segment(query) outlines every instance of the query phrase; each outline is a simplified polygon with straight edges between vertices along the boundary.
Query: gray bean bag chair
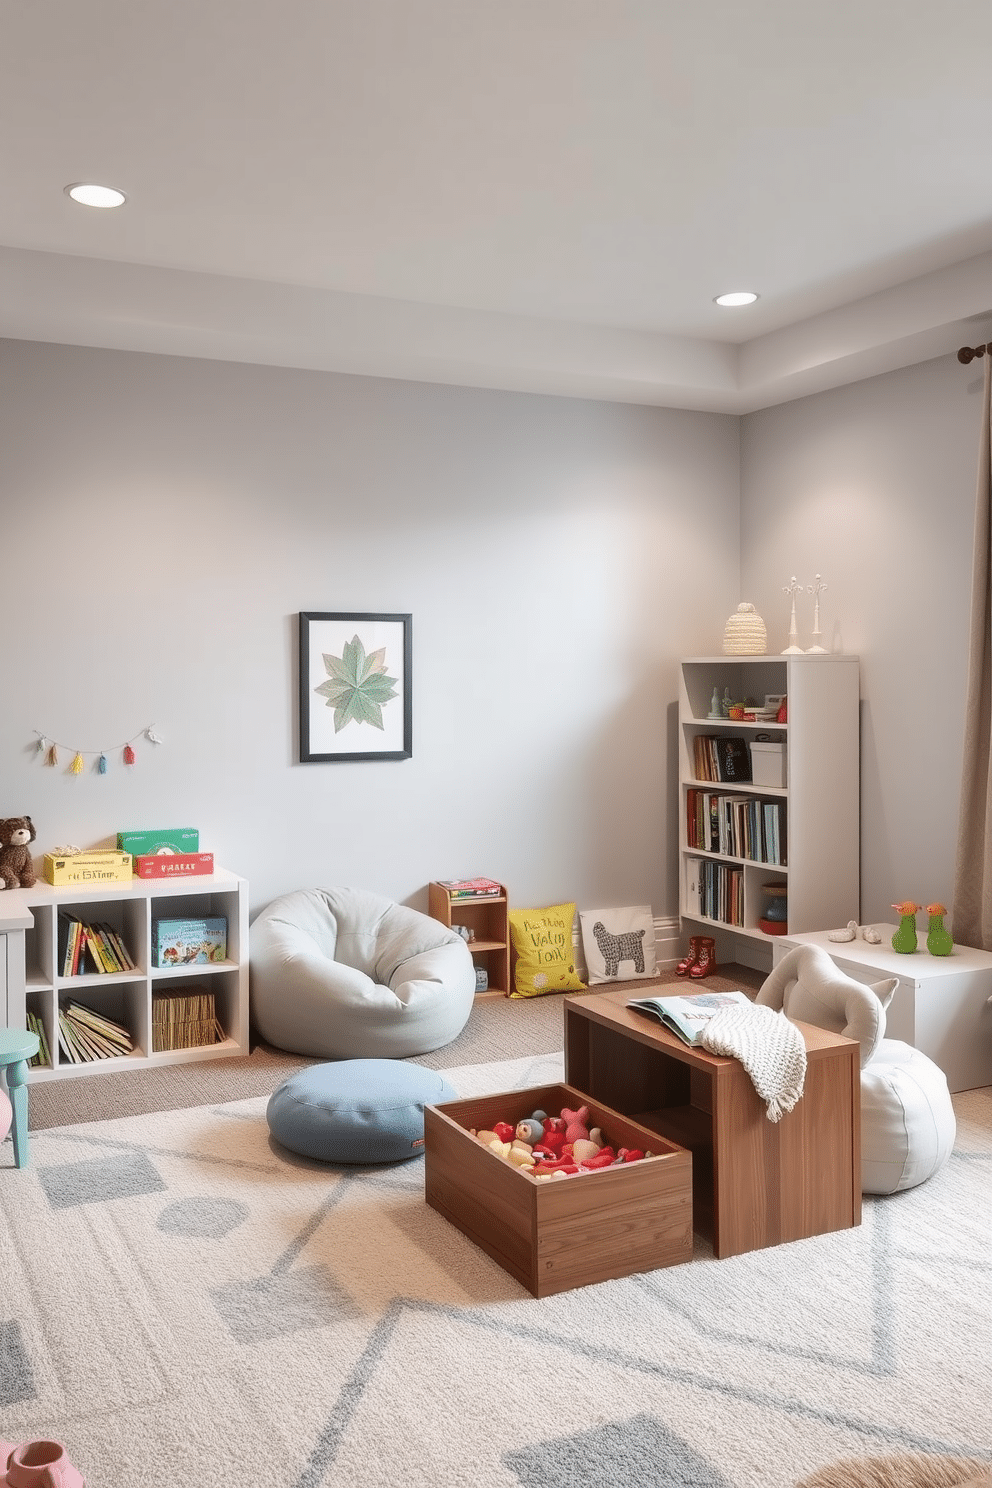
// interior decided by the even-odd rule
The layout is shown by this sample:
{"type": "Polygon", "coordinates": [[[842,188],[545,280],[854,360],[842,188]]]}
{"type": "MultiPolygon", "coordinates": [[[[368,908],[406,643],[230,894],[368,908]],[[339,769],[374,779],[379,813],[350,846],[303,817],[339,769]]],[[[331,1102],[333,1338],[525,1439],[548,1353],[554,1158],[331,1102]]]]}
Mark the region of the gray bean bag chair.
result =
{"type": "Polygon", "coordinates": [[[275,900],[260,913],[250,927],[250,984],[252,1019],[261,1038],[281,1050],[331,1059],[400,1058],[429,1051],[451,1042],[466,1025],[475,997],[475,972],[471,955],[462,937],[426,915],[369,891],[341,887],[295,891],[275,900]]]}

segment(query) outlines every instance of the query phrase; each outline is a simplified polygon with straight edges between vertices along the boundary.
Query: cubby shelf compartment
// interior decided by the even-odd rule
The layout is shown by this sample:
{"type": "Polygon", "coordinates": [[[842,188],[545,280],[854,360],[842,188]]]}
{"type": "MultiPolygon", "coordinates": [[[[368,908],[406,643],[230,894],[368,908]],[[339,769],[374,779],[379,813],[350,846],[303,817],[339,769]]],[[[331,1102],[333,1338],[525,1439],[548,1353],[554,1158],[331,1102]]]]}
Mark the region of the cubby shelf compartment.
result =
{"type": "Polygon", "coordinates": [[[9,1026],[24,1027],[27,1009],[42,1019],[53,1060],[52,1067],[30,1066],[28,1080],[37,1081],[247,1054],[248,1048],[248,886],[246,880],[219,867],[213,874],[177,882],[137,879],[87,888],[39,884],[30,890],[7,891],[3,909],[24,908],[33,922],[16,937],[9,936],[6,1017],[9,1026]],[[208,990],[215,995],[217,1017],[225,1036],[218,1043],[196,1047],[152,1052],[152,995],[167,990],[208,990]],[[58,971],[58,911],[111,924],[122,936],[137,969],[132,971],[64,977],[58,971]],[[197,918],[223,915],[227,921],[227,959],[223,962],[173,968],[152,966],[152,924],[159,918],[197,918]],[[131,1053],[82,1063],[67,1062],[58,1046],[57,1019],[59,1004],[77,1000],[127,1027],[136,1045],[131,1053]]]}

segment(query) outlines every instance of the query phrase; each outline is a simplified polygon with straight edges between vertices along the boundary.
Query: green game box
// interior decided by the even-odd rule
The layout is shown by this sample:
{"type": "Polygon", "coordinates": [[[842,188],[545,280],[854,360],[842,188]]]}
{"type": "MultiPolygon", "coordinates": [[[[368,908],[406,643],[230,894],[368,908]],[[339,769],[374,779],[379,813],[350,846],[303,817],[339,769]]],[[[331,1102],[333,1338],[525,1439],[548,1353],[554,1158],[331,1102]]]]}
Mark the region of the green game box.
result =
{"type": "Polygon", "coordinates": [[[199,829],[187,828],[174,828],[150,831],[122,831],[117,834],[117,846],[119,851],[130,853],[134,856],[158,854],[196,854],[199,849],[199,829]]]}

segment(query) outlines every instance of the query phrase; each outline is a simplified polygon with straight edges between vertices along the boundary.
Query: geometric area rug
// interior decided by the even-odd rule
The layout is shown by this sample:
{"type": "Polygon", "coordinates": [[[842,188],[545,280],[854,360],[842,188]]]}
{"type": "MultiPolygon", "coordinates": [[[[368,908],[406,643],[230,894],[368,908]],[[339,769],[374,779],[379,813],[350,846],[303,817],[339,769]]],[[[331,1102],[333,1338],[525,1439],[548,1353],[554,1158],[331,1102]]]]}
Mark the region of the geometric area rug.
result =
{"type": "MultiPolygon", "coordinates": [[[[540,1488],[785,1488],[838,1459],[914,1453],[992,1460],[992,1089],[954,1096],[959,1131],[951,1159],[931,1181],[902,1195],[865,1199],[861,1227],[720,1261],[697,1235],[690,1263],[537,1299],[424,1203],[422,1161],[377,1168],[334,1168],[292,1156],[270,1142],[263,1098],[33,1132],[27,1169],[10,1168],[10,1147],[0,1148],[0,1438],[56,1437],[95,1488],[540,1488]]],[[[462,1097],[560,1080],[561,1055],[443,1071],[462,1097]]]]}

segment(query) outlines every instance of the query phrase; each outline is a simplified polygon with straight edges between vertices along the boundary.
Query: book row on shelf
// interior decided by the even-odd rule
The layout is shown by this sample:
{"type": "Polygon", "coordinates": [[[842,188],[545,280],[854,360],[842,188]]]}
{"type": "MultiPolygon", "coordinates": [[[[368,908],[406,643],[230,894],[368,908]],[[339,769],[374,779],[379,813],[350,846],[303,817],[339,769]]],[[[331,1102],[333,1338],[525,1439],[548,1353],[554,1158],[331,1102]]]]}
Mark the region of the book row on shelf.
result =
{"type": "Polygon", "coordinates": [[[68,912],[59,911],[59,974],[65,978],[90,972],[105,974],[136,970],[136,965],[119,933],[108,924],[96,922],[86,922],[68,912]]]}
{"type": "Polygon", "coordinates": [[[154,1053],[166,1050],[195,1048],[223,1041],[224,1035],[216,1014],[214,993],[199,992],[195,993],[155,994],[152,1000],[152,1045],[154,1053]]]}
{"type": "Polygon", "coordinates": [[[707,860],[697,860],[694,864],[695,875],[687,885],[687,908],[690,913],[696,914],[734,926],[744,926],[744,870],[707,860]]]}
{"type": "Polygon", "coordinates": [[[687,846],[691,848],[778,866],[787,866],[785,801],[765,801],[753,796],[724,795],[689,788],[686,798],[687,846]]]}
{"type": "Polygon", "coordinates": [[[76,1002],[68,1002],[58,1013],[58,1040],[60,1055],[67,1063],[86,1063],[94,1060],[124,1056],[134,1049],[133,1039],[127,1028],[93,1009],[76,1002]]]}
{"type": "MultiPolygon", "coordinates": [[[[209,1046],[224,1041],[224,1032],[217,1017],[214,993],[197,992],[155,995],[152,1000],[152,1049],[156,1052],[209,1046]]],[[[94,1009],[74,1001],[59,1006],[57,1017],[58,1046],[61,1060],[66,1063],[81,1063],[127,1055],[134,1050],[134,1039],[126,1027],[94,1009]]],[[[26,1027],[39,1037],[39,1050],[29,1063],[37,1067],[52,1067],[51,1052],[43,1019],[29,1009],[26,1014],[26,1027]]]]}
{"type": "Polygon", "coordinates": [[[721,783],[750,783],[752,779],[752,766],[749,745],[743,737],[732,735],[722,735],[696,734],[693,739],[693,761],[695,777],[699,780],[721,783]]]}

